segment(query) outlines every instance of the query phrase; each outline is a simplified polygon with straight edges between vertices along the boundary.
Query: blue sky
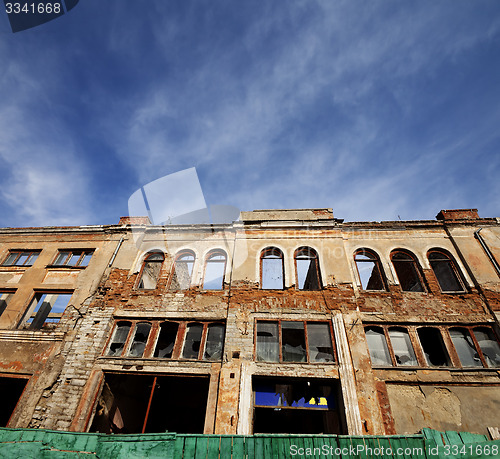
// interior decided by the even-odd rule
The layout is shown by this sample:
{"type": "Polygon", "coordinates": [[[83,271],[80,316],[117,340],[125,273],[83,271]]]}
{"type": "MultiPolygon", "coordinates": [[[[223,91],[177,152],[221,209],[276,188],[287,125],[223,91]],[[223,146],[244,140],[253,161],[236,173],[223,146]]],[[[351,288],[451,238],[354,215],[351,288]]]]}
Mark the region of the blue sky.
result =
{"type": "Polygon", "coordinates": [[[4,14],[0,14],[0,169],[3,177],[0,193],[1,226],[112,224],[128,212],[127,199],[140,187],[169,173],[196,166],[207,203],[237,206],[241,209],[332,207],[337,218],[359,220],[433,219],[440,209],[477,207],[482,217],[500,216],[500,1],[322,1],[166,0],[82,0],[70,13],[38,27],[13,35],[4,14]]]}

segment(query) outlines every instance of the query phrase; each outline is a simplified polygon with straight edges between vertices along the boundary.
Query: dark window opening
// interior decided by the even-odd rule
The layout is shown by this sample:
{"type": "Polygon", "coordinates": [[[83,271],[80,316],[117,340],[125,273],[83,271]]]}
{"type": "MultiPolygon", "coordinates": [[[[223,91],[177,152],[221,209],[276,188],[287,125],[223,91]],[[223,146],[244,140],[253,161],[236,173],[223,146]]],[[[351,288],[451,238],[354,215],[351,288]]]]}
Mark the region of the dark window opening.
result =
{"type": "Polygon", "coordinates": [[[209,377],[123,374],[105,373],[104,386],[98,401],[94,418],[90,431],[110,434],[115,433],[155,433],[166,432],[189,433],[204,433],[204,428],[209,386],[209,377]]]}
{"type": "Polygon", "coordinates": [[[295,259],[297,282],[297,288],[301,290],[320,290],[321,286],[319,266],[317,253],[312,248],[304,247],[297,250],[295,254],[295,259]]]}
{"type": "Polygon", "coordinates": [[[222,290],[223,288],[224,275],[226,266],[226,257],[225,253],[217,251],[209,255],[206,264],[205,268],[205,272],[203,282],[203,289],[208,290],[222,290]]]}
{"type": "Polygon", "coordinates": [[[436,328],[428,327],[418,328],[417,331],[424,354],[428,365],[434,367],[450,366],[450,359],[443,340],[440,330],[436,328]]]}
{"type": "Polygon", "coordinates": [[[462,367],[481,367],[483,366],[478,352],[471,336],[468,330],[463,328],[450,328],[449,332],[451,339],[459,358],[462,367]]]}
{"type": "Polygon", "coordinates": [[[430,264],[443,292],[462,292],[466,290],[460,278],[458,270],[453,260],[447,255],[441,252],[433,251],[428,256],[430,264]]]}
{"type": "Polygon", "coordinates": [[[254,377],[253,382],[254,406],[253,433],[329,434],[343,434],[347,433],[345,424],[340,387],[337,381],[312,379],[295,379],[260,377],[254,377]]]}
{"type": "Polygon", "coordinates": [[[361,284],[363,290],[386,290],[383,274],[383,271],[378,257],[372,252],[362,248],[355,253],[355,261],[361,284]]]}
{"type": "Polygon", "coordinates": [[[303,322],[294,321],[286,322],[281,322],[282,338],[282,358],[284,362],[304,362],[308,359],[306,358],[305,333],[303,322]]]}
{"type": "Polygon", "coordinates": [[[283,289],[284,287],[283,253],[278,248],[268,248],[262,252],[261,259],[261,285],[262,289],[283,289]]]}
{"type": "Polygon", "coordinates": [[[10,251],[7,257],[4,261],[2,265],[5,266],[24,266],[28,267],[33,265],[38,256],[41,251],[10,251]]]}
{"type": "Polygon", "coordinates": [[[160,330],[159,335],[154,354],[154,357],[165,358],[171,358],[173,353],[174,348],[177,334],[178,330],[178,323],[172,322],[165,322],[160,324],[160,330]]]}
{"type": "Polygon", "coordinates": [[[152,253],[145,258],[141,273],[141,277],[138,286],[139,289],[155,289],[160,275],[161,269],[164,259],[163,253],[152,253]]]}
{"type": "Polygon", "coordinates": [[[170,287],[171,290],[185,290],[190,288],[195,258],[194,254],[190,252],[180,253],[175,261],[172,273],[172,277],[170,287]]]}
{"type": "Polygon", "coordinates": [[[492,368],[496,367],[500,367],[500,346],[496,338],[494,333],[491,329],[484,327],[473,328],[474,335],[482,352],[483,356],[488,367],[492,368]]]}
{"type": "Polygon", "coordinates": [[[36,293],[23,320],[25,320],[24,327],[35,330],[43,328],[50,328],[59,322],[65,310],[73,293],[41,293],[36,293]]]}
{"type": "Polygon", "coordinates": [[[18,378],[0,377],[0,390],[3,396],[2,408],[0,408],[0,427],[7,427],[9,421],[25,388],[28,380],[23,378],[18,378]]]}
{"type": "Polygon", "coordinates": [[[391,258],[399,280],[399,282],[403,291],[419,292],[423,292],[424,290],[422,283],[418,265],[416,261],[413,257],[406,253],[398,251],[393,253],[392,254],[391,258]]]}

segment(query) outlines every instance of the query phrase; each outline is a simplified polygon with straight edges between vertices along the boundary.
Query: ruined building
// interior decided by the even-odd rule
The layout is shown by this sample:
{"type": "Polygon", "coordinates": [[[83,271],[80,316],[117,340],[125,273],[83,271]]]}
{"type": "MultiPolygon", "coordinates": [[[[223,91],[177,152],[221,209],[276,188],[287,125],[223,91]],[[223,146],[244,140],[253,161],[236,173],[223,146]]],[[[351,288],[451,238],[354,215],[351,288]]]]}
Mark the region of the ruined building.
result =
{"type": "Polygon", "coordinates": [[[433,221],[346,222],[333,216],[332,209],[242,211],[239,221],[228,224],[212,224],[153,226],[147,218],[125,217],[117,225],[68,227],[10,228],[0,230],[0,385],[3,395],[0,426],[88,432],[121,433],[161,432],[234,434],[277,433],[412,434],[425,427],[487,434],[487,428],[500,426],[500,354],[498,321],[500,317],[500,219],[479,217],[476,210],[442,210],[433,221]]]}

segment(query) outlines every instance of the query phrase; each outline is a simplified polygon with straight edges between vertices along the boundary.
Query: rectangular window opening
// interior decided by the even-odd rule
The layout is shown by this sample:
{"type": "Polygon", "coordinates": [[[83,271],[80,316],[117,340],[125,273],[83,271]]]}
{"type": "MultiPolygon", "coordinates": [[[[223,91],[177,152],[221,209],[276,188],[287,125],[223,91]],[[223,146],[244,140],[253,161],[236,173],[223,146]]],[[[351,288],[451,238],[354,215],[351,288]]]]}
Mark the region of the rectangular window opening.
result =
{"type": "Polygon", "coordinates": [[[254,404],[254,433],[322,434],[347,434],[344,416],[340,386],[338,381],[314,379],[254,377],[253,382],[254,404]]]}
{"type": "Polygon", "coordinates": [[[26,386],[29,379],[9,377],[0,377],[0,389],[4,397],[0,411],[0,427],[7,427],[10,419],[26,386]]]}
{"type": "Polygon", "coordinates": [[[117,433],[151,433],[170,432],[200,434],[204,432],[204,428],[209,386],[209,377],[201,376],[187,376],[145,375],[116,373],[105,373],[104,386],[98,401],[93,422],[90,428],[90,432],[99,432],[108,434],[117,433]]]}

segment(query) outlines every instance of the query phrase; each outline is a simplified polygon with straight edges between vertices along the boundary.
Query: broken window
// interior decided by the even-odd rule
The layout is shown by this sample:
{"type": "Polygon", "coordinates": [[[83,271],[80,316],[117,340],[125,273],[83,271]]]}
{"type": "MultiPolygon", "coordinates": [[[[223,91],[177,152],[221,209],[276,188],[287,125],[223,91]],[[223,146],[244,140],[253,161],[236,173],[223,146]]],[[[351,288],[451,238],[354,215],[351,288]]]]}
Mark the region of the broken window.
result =
{"type": "Polygon", "coordinates": [[[45,326],[58,323],[71,298],[72,293],[41,292],[36,293],[23,320],[25,326],[29,326],[30,329],[39,329],[45,326]]]}
{"type": "Polygon", "coordinates": [[[186,332],[185,340],[182,354],[182,358],[189,359],[198,359],[202,336],[203,330],[203,324],[197,323],[192,323],[187,325],[186,332]]]}
{"type": "Polygon", "coordinates": [[[258,321],[257,326],[256,361],[279,362],[279,345],[278,322],[270,322],[258,321]]]}
{"type": "Polygon", "coordinates": [[[59,251],[59,252],[53,264],[53,265],[57,266],[78,267],[84,267],[88,266],[88,264],[93,254],[93,250],[78,250],[74,251],[59,251]]]}
{"type": "Polygon", "coordinates": [[[303,322],[291,321],[281,321],[282,341],[282,358],[284,362],[302,362],[306,361],[305,331],[303,322]]]}
{"type": "Polygon", "coordinates": [[[329,324],[325,323],[320,323],[308,322],[307,327],[308,343],[310,362],[334,362],[334,356],[329,324]]]}
{"type": "Polygon", "coordinates": [[[424,291],[422,280],[420,273],[420,269],[414,256],[402,251],[396,251],[391,253],[391,259],[403,291],[420,292],[424,291]]]}
{"type": "Polygon", "coordinates": [[[500,346],[495,336],[494,331],[486,327],[478,327],[473,329],[473,332],[488,367],[500,367],[500,346]]]}
{"type": "Polygon", "coordinates": [[[116,326],[112,342],[110,344],[109,349],[107,355],[115,357],[121,356],[125,347],[131,326],[131,322],[118,322],[116,326]]]}
{"type": "Polygon", "coordinates": [[[430,327],[422,327],[417,330],[418,335],[426,360],[427,365],[434,367],[450,366],[450,359],[447,351],[440,331],[438,328],[430,327]]]}
{"type": "Polygon", "coordinates": [[[89,431],[109,434],[114,433],[159,433],[163,432],[192,433],[203,433],[204,429],[208,398],[209,378],[204,376],[180,375],[173,376],[167,375],[158,375],[115,373],[105,373],[102,392],[98,400],[92,425],[89,431]]]}
{"type": "Polygon", "coordinates": [[[253,377],[254,406],[253,433],[280,433],[303,434],[342,434],[346,432],[338,381],[313,379],[253,377]]]}
{"type": "Polygon", "coordinates": [[[219,290],[223,289],[224,276],[226,265],[226,254],[221,251],[216,251],[209,254],[207,260],[205,268],[205,272],[203,282],[203,289],[210,290],[219,290]]]}
{"type": "Polygon", "coordinates": [[[417,366],[418,364],[410,338],[408,331],[404,328],[394,327],[390,327],[388,330],[390,340],[393,350],[397,366],[417,366]]]}
{"type": "Polygon", "coordinates": [[[449,255],[441,251],[431,251],[428,255],[429,262],[443,292],[464,292],[465,290],[460,274],[455,263],[449,255]]]}
{"type": "Polygon", "coordinates": [[[154,357],[165,358],[172,358],[172,356],[176,340],[179,324],[175,322],[164,322],[160,324],[160,330],[154,354],[154,357]]]}
{"type": "Polygon", "coordinates": [[[365,328],[365,333],[372,363],[373,366],[392,366],[392,362],[383,328],[381,327],[370,326],[365,328]]]}
{"type": "Polygon", "coordinates": [[[161,269],[164,259],[164,254],[161,252],[154,252],[147,255],[144,261],[138,286],[139,289],[155,289],[158,281],[161,269]]]}
{"type": "Polygon", "coordinates": [[[224,337],[225,328],[223,324],[219,324],[209,324],[208,326],[205,350],[203,357],[204,360],[221,360],[222,356],[224,337]]]}
{"type": "Polygon", "coordinates": [[[459,358],[462,367],[481,367],[483,366],[477,350],[472,338],[468,330],[464,328],[450,328],[449,332],[451,339],[459,358]]]}
{"type": "Polygon", "coordinates": [[[297,282],[297,288],[301,290],[321,290],[321,285],[318,258],[316,251],[308,247],[303,247],[296,250],[295,255],[295,262],[297,282]]]}
{"type": "Polygon", "coordinates": [[[283,321],[257,321],[256,334],[256,360],[270,362],[335,362],[334,351],[330,324],[325,322],[283,321]],[[308,345],[306,347],[306,338],[308,345]]]}
{"type": "Polygon", "coordinates": [[[363,290],[386,290],[382,267],[378,256],[373,252],[367,249],[360,249],[355,252],[355,261],[361,284],[363,290]]]}
{"type": "Polygon", "coordinates": [[[0,290],[0,317],[6,308],[10,300],[14,293],[13,291],[5,290],[0,290]]]}
{"type": "Polygon", "coordinates": [[[39,255],[40,251],[10,251],[7,257],[4,261],[2,265],[5,266],[26,266],[24,267],[32,266],[35,261],[39,255]]]}
{"type": "Polygon", "coordinates": [[[129,356],[134,357],[142,357],[144,353],[148,339],[151,328],[151,324],[146,322],[144,323],[138,323],[136,326],[134,337],[128,353],[129,356]]]}
{"type": "Polygon", "coordinates": [[[171,282],[170,286],[171,290],[185,290],[190,288],[194,264],[195,262],[195,255],[190,250],[185,252],[181,252],[177,257],[173,269],[171,282]]]}
{"type": "Polygon", "coordinates": [[[159,324],[155,321],[146,322],[136,321],[131,322],[119,321],[116,326],[112,341],[109,346],[107,356],[114,357],[122,357],[126,348],[125,356],[144,358],[158,358],[177,359],[181,358],[188,359],[221,360],[226,326],[220,322],[205,322],[187,323],[183,321],[166,321],[159,324]]]}
{"type": "Polygon", "coordinates": [[[10,419],[26,386],[28,379],[17,377],[0,377],[0,390],[3,395],[2,403],[0,409],[0,427],[7,427],[10,419]]]}
{"type": "Polygon", "coordinates": [[[268,248],[263,251],[261,255],[261,283],[262,289],[283,289],[284,287],[283,253],[278,248],[268,248]]]}

